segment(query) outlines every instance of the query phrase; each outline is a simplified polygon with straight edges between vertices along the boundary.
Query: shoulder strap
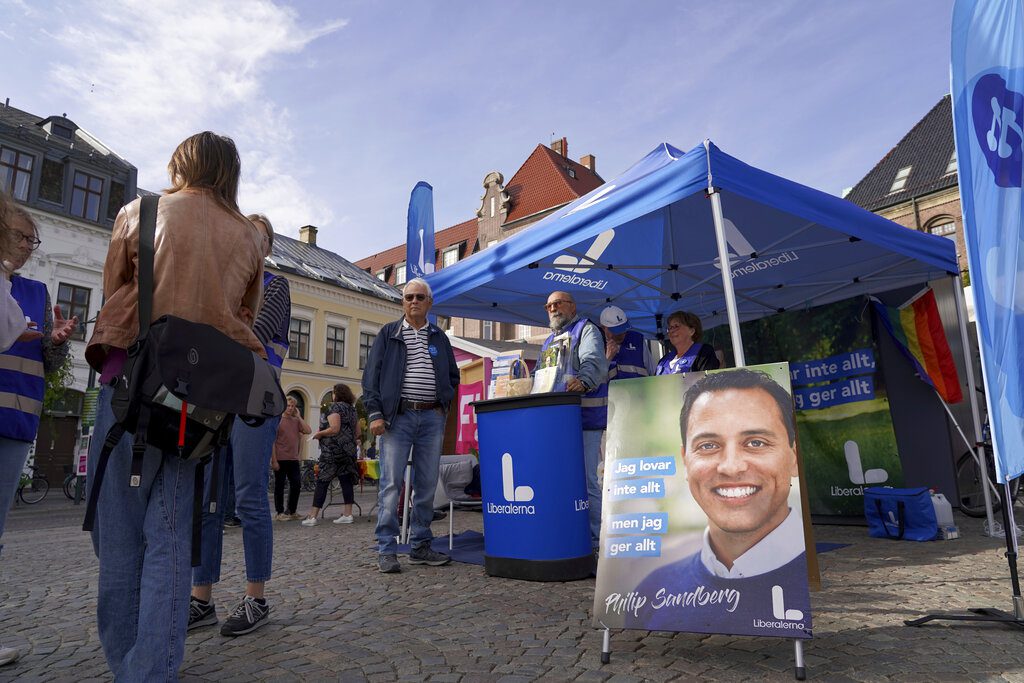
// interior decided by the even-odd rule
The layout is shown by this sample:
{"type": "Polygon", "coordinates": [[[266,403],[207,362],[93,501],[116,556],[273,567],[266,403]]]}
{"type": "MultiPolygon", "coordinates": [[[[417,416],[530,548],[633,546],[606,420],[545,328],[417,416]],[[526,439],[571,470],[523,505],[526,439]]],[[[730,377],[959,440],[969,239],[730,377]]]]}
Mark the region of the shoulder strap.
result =
{"type": "Polygon", "coordinates": [[[145,338],[148,332],[152,318],[153,300],[153,287],[156,217],[159,196],[145,196],[141,198],[140,209],[139,234],[139,270],[138,274],[139,288],[138,308],[139,312],[139,338],[145,338]]]}

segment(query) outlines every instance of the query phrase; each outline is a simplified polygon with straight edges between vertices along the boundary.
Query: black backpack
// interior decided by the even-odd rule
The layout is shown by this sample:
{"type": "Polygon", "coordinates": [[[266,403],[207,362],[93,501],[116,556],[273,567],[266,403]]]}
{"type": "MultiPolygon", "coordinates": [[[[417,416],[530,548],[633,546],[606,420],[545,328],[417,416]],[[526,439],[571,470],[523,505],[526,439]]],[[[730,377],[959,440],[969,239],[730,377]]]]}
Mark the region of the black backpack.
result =
{"type": "MultiPolygon", "coordinates": [[[[158,196],[142,197],[140,206],[138,271],[139,287],[139,333],[118,376],[112,380],[113,394],[110,405],[116,422],[107,433],[91,485],[83,529],[92,531],[98,497],[109,456],[126,432],[133,435],[130,487],[141,485],[142,459],[149,445],[187,460],[197,459],[193,521],[192,566],[199,565],[204,463],[221,447],[228,443],[235,415],[253,427],[284,412],[285,398],[274,369],[261,357],[211,326],[167,315],[150,324],[152,317],[154,243],[158,196]]],[[[211,512],[216,510],[217,470],[211,483],[211,512]]]]}

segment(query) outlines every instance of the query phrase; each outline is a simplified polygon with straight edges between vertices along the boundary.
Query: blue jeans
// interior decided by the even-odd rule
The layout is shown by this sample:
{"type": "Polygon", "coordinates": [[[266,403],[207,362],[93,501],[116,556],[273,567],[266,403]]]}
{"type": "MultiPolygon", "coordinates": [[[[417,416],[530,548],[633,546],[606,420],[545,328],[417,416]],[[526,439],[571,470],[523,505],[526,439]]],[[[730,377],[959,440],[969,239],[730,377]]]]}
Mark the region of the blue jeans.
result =
{"type": "Polygon", "coordinates": [[[397,415],[381,439],[380,474],[376,534],[379,554],[395,554],[397,550],[396,537],[399,533],[399,520],[397,512],[397,503],[411,446],[413,453],[411,505],[406,500],[406,510],[412,509],[410,547],[417,548],[429,544],[433,537],[430,527],[433,517],[433,501],[438,479],[440,456],[446,418],[439,409],[427,410],[409,410],[397,415]]]}
{"type": "MultiPolygon", "coordinates": [[[[21,475],[32,443],[0,437],[0,541],[4,532],[6,517],[14,501],[21,475]]],[[[4,546],[0,542],[0,552],[4,546]]]]}
{"type": "Polygon", "coordinates": [[[602,498],[602,490],[601,483],[598,479],[597,472],[601,457],[601,441],[605,430],[583,430],[583,439],[587,489],[589,502],[589,516],[592,545],[595,549],[599,547],[600,540],[602,498]]]}
{"type": "Polygon", "coordinates": [[[201,565],[193,569],[192,582],[194,586],[209,585],[219,582],[223,544],[222,527],[227,508],[221,504],[234,494],[234,511],[241,520],[247,582],[263,582],[271,577],[273,537],[268,491],[270,457],[280,418],[272,418],[259,427],[249,427],[236,417],[229,444],[206,468],[204,504],[202,516],[201,565]],[[210,513],[209,508],[213,467],[215,463],[220,469],[218,476],[219,490],[217,511],[210,513]]]}
{"type": "MultiPolygon", "coordinates": [[[[177,672],[183,659],[190,593],[192,504],[196,463],[150,448],[144,456],[141,486],[129,488],[132,437],[126,434],[111,453],[100,493],[92,539],[99,562],[97,613],[98,634],[109,666],[117,681],[177,680],[177,672]]],[[[88,461],[88,485],[95,483],[95,469],[106,434],[114,419],[110,408],[111,388],[101,388],[94,433],[88,461]]]]}

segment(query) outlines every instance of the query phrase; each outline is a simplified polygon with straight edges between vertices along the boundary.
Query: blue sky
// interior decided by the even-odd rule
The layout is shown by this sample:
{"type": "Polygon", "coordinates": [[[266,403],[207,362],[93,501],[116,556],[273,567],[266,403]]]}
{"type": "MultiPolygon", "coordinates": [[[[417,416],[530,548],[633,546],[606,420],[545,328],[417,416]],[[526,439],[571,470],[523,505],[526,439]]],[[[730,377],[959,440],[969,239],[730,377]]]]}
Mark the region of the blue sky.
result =
{"type": "Polygon", "coordinates": [[[179,141],[196,130],[213,129],[236,138],[243,158],[242,210],[267,212],[279,233],[294,235],[307,222],[320,226],[319,244],[354,260],[403,241],[409,192],[419,179],[433,184],[437,229],[470,219],[479,205],[484,175],[495,169],[509,178],[537,144],[567,136],[570,157],[596,154],[598,173],[610,180],[663,140],[688,150],[707,137],[728,153],[761,168],[834,194],[858,181],[949,89],[948,71],[951,0],[903,1],[880,0],[569,2],[347,2],[92,0],[61,2],[0,1],[0,97],[40,117],[63,112],[139,168],[139,185],[151,190],[166,187],[165,163],[179,141]]]}

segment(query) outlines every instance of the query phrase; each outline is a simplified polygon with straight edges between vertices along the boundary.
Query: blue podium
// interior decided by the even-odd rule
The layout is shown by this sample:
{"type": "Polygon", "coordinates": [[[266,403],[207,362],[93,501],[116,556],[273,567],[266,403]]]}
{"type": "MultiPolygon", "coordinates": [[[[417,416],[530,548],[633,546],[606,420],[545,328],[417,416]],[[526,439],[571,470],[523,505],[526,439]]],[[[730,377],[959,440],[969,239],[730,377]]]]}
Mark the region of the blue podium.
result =
{"type": "Polygon", "coordinates": [[[477,415],[485,552],[485,571],[492,576],[541,581],[566,581],[590,577],[594,566],[589,527],[589,505],[586,483],[581,424],[580,393],[559,392],[473,402],[477,415]]]}

